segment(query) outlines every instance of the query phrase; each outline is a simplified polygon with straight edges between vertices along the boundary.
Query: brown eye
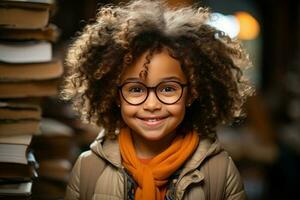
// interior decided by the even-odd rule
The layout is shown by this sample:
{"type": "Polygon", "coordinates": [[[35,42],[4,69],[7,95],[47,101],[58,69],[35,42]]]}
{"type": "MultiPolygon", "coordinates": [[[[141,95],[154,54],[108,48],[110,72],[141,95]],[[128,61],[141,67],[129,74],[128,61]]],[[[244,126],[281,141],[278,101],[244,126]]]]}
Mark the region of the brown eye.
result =
{"type": "Polygon", "coordinates": [[[175,88],[167,86],[167,87],[162,88],[161,91],[162,92],[172,92],[176,90],[175,88]]]}
{"type": "Polygon", "coordinates": [[[139,87],[131,87],[133,88],[129,88],[129,92],[132,93],[138,93],[145,92],[144,89],[145,88],[139,87]]]}
{"type": "Polygon", "coordinates": [[[159,93],[162,95],[166,96],[168,95],[172,95],[176,93],[181,90],[181,86],[178,83],[174,82],[165,82],[167,83],[162,83],[158,86],[157,91],[159,93]]]}

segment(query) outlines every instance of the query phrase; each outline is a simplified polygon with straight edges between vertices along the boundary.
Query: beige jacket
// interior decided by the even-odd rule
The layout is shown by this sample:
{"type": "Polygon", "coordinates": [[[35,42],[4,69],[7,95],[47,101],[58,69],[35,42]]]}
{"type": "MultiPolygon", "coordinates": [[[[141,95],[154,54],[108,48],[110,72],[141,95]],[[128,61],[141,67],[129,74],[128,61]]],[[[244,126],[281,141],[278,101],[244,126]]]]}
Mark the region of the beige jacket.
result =
{"type": "MultiPolygon", "coordinates": [[[[181,200],[210,200],[212,199],[217,200],[221,199],[214,196],[219,191],[214,191],[214,185],[221,185],[219,183],[223,181],[224,188],[221,192],[222,199],[235,200],[246,199],[245,194],[240,176],[232,160],[222,148],[218,140],[214,141],[214,142],[208,139],[202,139],[199,144],[197,149],[191,157],[185,164],[177,180],[172,180],[175,184],[175,188],[176,199],[181,200]],[[221,168],[220,166],[225,164],[227,165],[222,167],[226,173],[224,176],[213,176],[212,173],[221,168]],[[206,164],[208,160],[212,159],[215,157],[219,157],[218,161],[212,165],[206,164]],[[213,186],[207,182],[215,183],[213,186]]],[[[88,199],[91,197],[82,197],[85,195],[80,195],[80,180],[85,177],[80,177],[81,170],[90,170],[91,177],[96,179],[95,186],[92,188],[85,184],[85,190],[93,190],[88,192],[92,194],[91,200],[117,200],[126,199],[127,194],[126,187],[126,175],[124,174],[124,170],[121,164],[121,158],[117,140],[104,140],[103,137],[98,137],[91,145],[91,150],[85,152],[80,155],[73,168],[67,188],[65,200],[88,199]],[[93,169],[95,166],[84,167],[87,169],[81,169],[83,160],[92,156],[105,161],[103,169],[98,177],[93,177],[93,169]]]]}

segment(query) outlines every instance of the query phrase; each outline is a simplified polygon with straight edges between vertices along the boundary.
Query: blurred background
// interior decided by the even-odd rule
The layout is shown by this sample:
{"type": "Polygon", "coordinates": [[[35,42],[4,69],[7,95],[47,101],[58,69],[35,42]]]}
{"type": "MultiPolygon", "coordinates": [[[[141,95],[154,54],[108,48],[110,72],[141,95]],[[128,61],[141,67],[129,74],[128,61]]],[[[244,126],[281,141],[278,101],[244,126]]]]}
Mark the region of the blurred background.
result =
{"type": "MultiPolygon", "coordinates": [[[[240,39],[247,50],[253,63],[253,67],[244,71],[256,87],[256,95],[248,99],[245,108],[247,112],[247,118],[225,127],[219,127],[218,135],[225,148],[230,152],[241,173],[249,200],[280,199],[288,199],[295,198],[299,192],[300,168],[300,39],[300,1],[294,0],[201,0],[168,0],[169,6],[176,6],[189,5],[195,3],[211,8],[214,17],[208,23],[223,31],[232,38],[236,37],[240,39]]],[[[38,175],[32,178],[33,182],[31,195],[31,199],[62,199],[70,170],[79,153],[88,149],[90,144],[97,135],[99,129],[90,125],[82,124],[70,107],[69,103],[60,101],[56,95],[36,95],[32,97],[25,96],[0,96],[0,101],[14,105],[20,102],[37,105],[41,111],[39,121],[41,126],[38,134],[34,134],[30,143],[30,148],[36,159],[36,170],[38,175]]],[[[68,46],[78,33],[87,23],[92,22],[98,8],[107,4],[114,4],[125,1],[88,0],[84,1],[58,0],[49,7],[51,15],[48,22],[57,26],[51,37],[39,39],[49,41],[53,48],[53,59],[63,61],[68,46]]],[[[2,35],[0,30],[1,41],[23,41],[27,39],[9,38],[2,35]]],[[[59,81],[59,75],[55,79],[59,81]]]]}

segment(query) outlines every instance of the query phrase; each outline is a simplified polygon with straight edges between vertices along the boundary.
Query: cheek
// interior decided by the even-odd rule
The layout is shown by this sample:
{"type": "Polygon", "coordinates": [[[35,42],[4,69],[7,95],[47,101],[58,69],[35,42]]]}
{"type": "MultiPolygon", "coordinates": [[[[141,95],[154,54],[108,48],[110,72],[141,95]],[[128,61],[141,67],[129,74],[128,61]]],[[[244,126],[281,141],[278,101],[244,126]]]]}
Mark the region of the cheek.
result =
{"type": "Polygon", "coordinates": [[[174,117],[176,117],[176,120],[183,120],[183,119],[185,115],[186,107],[185,103],[186,105],[186,94],[183,94],[182,98],[175,104],[171,105],[170,105],[166,107],[169,113],[174,117]]]}
{"type": "Polygon", "coordinates": [[[174,105],[167,110],[175,117],[179,120],[182,120],[184,118],[185,112],[185,107],[184,103],[181,103],[174,105]]]}
{"type": "Polygon", "coordinates": [[[134,117],[136,115],[137,109],[136,107],[138,106],[133,106],[129,105],[124,102],[121,102],[121,114],[124,121],[127,122],[129,118],[134,117]]]}
{"type": "Polygon", "coordinates": [[[175,116],[176,116],[182,120],[184,118],[186,109],[186,100],[187,96],[185,92],[181,100],[171,107],[170,107],[169,111],[175,116]]]}

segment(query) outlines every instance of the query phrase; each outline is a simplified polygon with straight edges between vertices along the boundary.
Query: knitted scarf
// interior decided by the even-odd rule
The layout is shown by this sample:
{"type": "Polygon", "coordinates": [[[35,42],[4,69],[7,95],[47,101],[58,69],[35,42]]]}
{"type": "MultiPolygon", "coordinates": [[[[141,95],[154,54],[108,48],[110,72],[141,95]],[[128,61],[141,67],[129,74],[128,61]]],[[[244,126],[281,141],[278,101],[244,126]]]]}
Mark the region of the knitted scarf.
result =
{"type": "Polygon", "coordinates": [[[144,164],[137,158],[131,135],[129,128],[122,128],[119,135],[119,142],[122,159],[122,163],[132,176],[137,183],[138,187],[135,192],[135,199],[140,200],[160,200],[164,199],[166,187],[167,182],[169,177],[178,169],[182,166],[185,161],[189,158],[196,148],[198,144],[199,140],[199,135],[195,132],[190,132],[186,134],[180,134],[176,137],[168,148],[158,155],[151,159],[150,163],[144,164]]]}

